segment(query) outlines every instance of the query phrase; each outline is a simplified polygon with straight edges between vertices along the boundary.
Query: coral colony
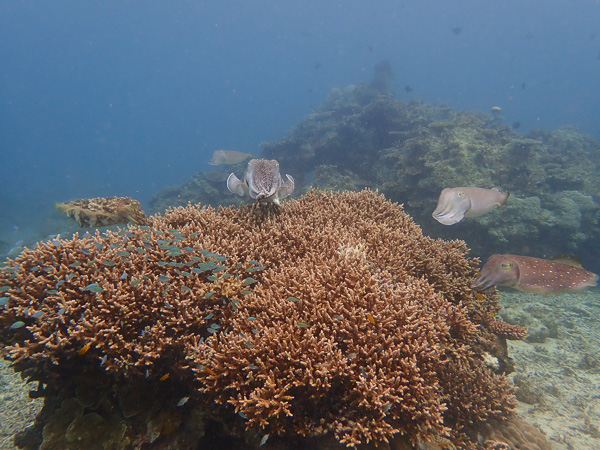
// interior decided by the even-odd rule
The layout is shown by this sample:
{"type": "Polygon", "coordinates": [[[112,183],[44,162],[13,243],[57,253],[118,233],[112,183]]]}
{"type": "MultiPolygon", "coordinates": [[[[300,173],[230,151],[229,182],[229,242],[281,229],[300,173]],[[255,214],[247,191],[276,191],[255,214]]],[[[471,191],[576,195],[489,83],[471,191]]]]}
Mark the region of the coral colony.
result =
{"type": "Polygon", "coordinates": [[[90,448],[104,445],[113,448],[201,448],[208,437],[219,434],[242,448],[298,448],[309,445],[333,448],[389,441],[402,448],[464,448],[500,445],[535,445],[548,448],[542,435],[514,416],[515,399],[504,375],[513,369],[506,351],[506,339],[524,339],[526,330],[497,320],[497,291],[475,292],[470,288],[479,261],[467,257],[464,242],[428,239],[400,206],[371,191],[330,193],[315,190],[285,203],[222,208],[191,206],[175,208],[148,218],[148,223],[86,236],[40,242],[34,249],[27,249],[0,269],[0,335],[6,355],[26,378],[39,381],[38,396],[45,396],[45,407],[35,427],[19,439],[44,448],[90,448]]]}

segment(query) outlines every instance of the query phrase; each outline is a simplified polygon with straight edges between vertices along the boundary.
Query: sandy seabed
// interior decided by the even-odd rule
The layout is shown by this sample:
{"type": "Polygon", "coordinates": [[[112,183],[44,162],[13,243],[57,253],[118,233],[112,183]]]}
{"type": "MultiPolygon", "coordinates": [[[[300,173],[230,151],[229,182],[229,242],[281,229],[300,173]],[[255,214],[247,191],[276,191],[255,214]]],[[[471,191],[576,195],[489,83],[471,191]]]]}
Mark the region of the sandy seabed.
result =
{"type": "MultiPolygon", "coordinates": [[[[527,325],[530,335],[526,341],[509,341],[509,354],[515,360],[516,372],[509,375],[517,387],[518,413],[523,418],[540,429],[548,438],[555,449],[600,449],[600,289],[596,288],[582,293],[567,293],[544,296],[522,293],[506,289],[501,292],[502,318],[508,322],[527,325]]],[[[43,399],[30,399],[27,393],[38,385],[25,383],[11,368],[9,362],[0,360],[0,449],[13,449],[14,434],[32,425],[43,404],[43,399]]]]}

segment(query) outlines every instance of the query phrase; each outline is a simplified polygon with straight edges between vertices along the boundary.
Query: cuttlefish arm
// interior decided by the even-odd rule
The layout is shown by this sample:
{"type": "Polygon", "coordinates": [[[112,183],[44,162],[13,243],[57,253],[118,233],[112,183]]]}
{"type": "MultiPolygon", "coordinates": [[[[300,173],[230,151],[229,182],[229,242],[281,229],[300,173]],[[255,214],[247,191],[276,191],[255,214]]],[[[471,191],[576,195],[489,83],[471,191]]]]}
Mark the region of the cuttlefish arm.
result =
{"type": "Polygon", "coordinates": [[[248,185],[244,175],[243,180],[240,180],[233,172],[227,177],[227,187],[229,191],[240,196],[242,196],[249,193],[248,189],[248,185]]]}
{"type": "Polygon", "coordinates": [[[505,255],[494,254],[490,256],[483,267],[479,276],[474,281],[471,288],[477,291],[483,291],[497,285],[514,287],[518,289],[521,277],[521,272],[518,262],[505,255]]]}
{"type": "Polygon", "coordinates": [[[445,225],[452,225],[459,222],[464,218],[466,213],[470,211],[471,207],[471,200],[464,190],[460,188],[446,188],[441,191],[437,206],[432,215],[437,221],[445,225]]]}

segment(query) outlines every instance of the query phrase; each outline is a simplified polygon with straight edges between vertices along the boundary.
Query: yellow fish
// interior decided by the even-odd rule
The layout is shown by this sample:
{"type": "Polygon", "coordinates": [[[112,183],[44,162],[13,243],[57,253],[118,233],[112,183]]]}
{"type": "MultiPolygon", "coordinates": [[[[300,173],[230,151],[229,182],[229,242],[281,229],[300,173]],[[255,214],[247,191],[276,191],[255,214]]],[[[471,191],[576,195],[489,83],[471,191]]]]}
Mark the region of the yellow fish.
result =
{"type": "Polygon", "coordinates": [[[252,153],[243,153],[238,151],[228,150],[216,150],[213,154],[211,159],[209,162],[210,165],[216,165],[227,164],[231,165],[240,163],[249,158],[252,157],[252,153]]]}
{"type": "Polygon", "coordinates": [[[77,223],[82,227],[90,227],[107,226],[117,224],[131,222],[140,225],[148,225],[148,218],[146,214],[142,209],[140,202],[130,197],[96,197],[98,198],[83,199],[62,203],[56,203],[55,207],[77,223]]]}

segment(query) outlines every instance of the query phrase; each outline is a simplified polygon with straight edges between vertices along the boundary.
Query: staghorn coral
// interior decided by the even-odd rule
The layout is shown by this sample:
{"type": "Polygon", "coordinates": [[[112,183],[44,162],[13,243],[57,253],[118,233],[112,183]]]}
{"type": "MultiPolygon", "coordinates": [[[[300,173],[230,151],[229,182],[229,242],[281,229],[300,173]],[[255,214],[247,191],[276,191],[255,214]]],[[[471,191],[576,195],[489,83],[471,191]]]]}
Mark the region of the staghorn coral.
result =
{"type": "Polygon", "coordinates": [[[224,432],[242,436],[255,446],[264,435],[289,438],[331,436],[344,445],[389,440],[402,433],[414,444],[446,439],[464,447],[474,446],[467,434],[472,424],[511,417],[515,399],[504,377],[487,369],[482,357],[493,345],[493,334],[485,327],[497,310],[496,294],[476,295],[469,288],[478,260],[467,258],[464,242],[426,238],[400,206],[371,191],[337,193],[313,192],[279,207],[253,205],[240,208],[180,207],[150,218],[150,227],[130,226],[126,229],[41,243],[34,249],[28,249],[0,270],[0,285],[8,304],[0,312],[0,338],[6,344],[5,353],[25,375],[46,385],[39,395],[65,399],[76,397],[79,406],[72,420],[112,423],[107,411],[119,411],[118,438],[136,445],[190,442],[188,433],[204,433],[204,416],[222,424],[224,432]],[[84,395],[90,383],[103,391],[102,396],[84,395]],[[179,398],[191,399],[180,404],[194,414],[178,414],[179,398]]]}
{"type": "Polygon", "coordinates": [[[497,335],[505,337],[511,340],[522,340],[526,338],[528,334],[527,328],[519,325],[512,325],[502,321],[503,320],[491,320],[487,325],[490,330],[497,335]]]}

